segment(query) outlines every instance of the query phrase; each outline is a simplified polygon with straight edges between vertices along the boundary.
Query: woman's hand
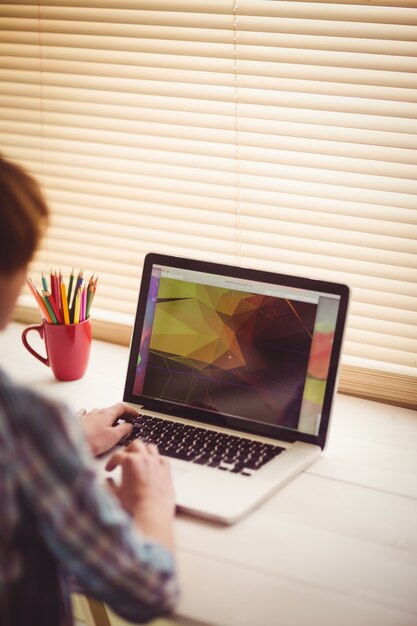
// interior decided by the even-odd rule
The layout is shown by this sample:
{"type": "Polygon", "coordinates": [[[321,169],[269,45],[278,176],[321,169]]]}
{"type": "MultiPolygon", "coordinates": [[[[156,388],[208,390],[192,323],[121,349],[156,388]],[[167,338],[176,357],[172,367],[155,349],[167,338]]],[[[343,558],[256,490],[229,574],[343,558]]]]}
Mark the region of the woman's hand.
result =
{"type": "Polygon", "coordinates": [[[89,412],[85,412],[85,410],[80,410],[76,415],[81,418],[82,428],[93,455],[97,456],[106,452],[112,448],[126,435],[132,430],[132,425],[127,422],[123,422],[119,425],[113,426],[117,419],[123,416],[135,417],[139,414],[136,410],[122,403],[118,403],[110,407],[99,409],[95,409],[89,412]]]}
{"type": "Polygon", "coordinates": [[[117,451],[107,462],[106,468],[109,472],[119,465],[122,471],[122,477],[120,485],[116,485],[111,478],[107,479],[109,486],[125,510],[130,513],[142,532],[164,544],[167,548],[172,549],[174,545],[172,524],[175,512],[175,498],[169,462],[167,458],[160,455],[156,446],[136,440],[124,448],[117,451]]]}

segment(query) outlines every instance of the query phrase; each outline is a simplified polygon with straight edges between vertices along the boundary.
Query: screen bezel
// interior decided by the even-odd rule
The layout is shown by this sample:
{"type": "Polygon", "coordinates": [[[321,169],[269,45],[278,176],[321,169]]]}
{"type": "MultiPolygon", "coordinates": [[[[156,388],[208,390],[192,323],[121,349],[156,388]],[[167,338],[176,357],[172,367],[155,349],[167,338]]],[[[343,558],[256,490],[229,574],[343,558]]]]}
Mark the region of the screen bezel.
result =
{"type": "Polygon", "coordinates": [[[301,441],[318,445],[322,448],[325,446],[338,372],[349,303],[349,288],[344,284],[241,267],[154,253],[149,253],[145,257],[134,325],[131,339],[129,360],[123,399],[124,401],[142,406],[149,410],[183,418],[198,422],[253,434],[261,435],[288,442],[301,441]],[[181,406],[162,400],[150,399],[145,396],[133,394],[134,383],[152,270],[154,265],[168,266],[174,269],[196,271],[267,283],[274,285],[305,289],[340,296],[340,303],[338,312],[320,425],[316,435],[262,423],[251,426],[244,420],[219,413],[214,413],[200,408],[181,406]]]}

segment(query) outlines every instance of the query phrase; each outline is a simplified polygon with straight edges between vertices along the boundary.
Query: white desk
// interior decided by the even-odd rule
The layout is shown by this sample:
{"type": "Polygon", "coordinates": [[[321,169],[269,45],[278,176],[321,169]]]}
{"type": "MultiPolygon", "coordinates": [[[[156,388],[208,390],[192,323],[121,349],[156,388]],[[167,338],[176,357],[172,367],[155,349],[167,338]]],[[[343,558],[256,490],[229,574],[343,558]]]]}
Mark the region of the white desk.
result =
{"type": "MultiPolygon", "coordinates": [[[[234,526],[226,528],[181,515],[176,520],[178,560],[182,589],[182,599],[177,612],[179,623],[224,626],[410,626],[417,625],[417,413],[344,396],[339,396],[336,402],[328,448],[317,462],[249,516],[234,526]]],[[[114,403],[122,398],[128,348],[94,341],[89,368],[84,379],[71,383],[57,383],[47,368],[26,352],[20,341],[21,325],[13,324],[0,337],[0,363],[15,379],[33,386],[50,396],[66,400],[74,411],[82,407],[89,409],[114,403]]]]}

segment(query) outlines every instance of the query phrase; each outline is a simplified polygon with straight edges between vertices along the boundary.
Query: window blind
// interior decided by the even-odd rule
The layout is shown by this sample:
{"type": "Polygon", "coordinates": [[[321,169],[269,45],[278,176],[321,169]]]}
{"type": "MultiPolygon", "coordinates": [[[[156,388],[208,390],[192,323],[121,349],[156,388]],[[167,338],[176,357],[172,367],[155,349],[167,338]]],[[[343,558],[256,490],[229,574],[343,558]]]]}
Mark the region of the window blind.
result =
{"type": "Polygon", "coordinates": [[[158,251],[349,283],[353,294],[345,351],[345,362],[415,376],[417,367],[417,73],[417,2],[363,1],[196,0],[172,2],[168,0],[40,0],[33,2],[16,1],[0,5],[1,37],[0,142],[4,153],[29,168],[43,184],[53,213],[48,235],[30,270],[35,279],[51,266],[68,275],[73,265],[100,274],[93,315],[113,325],[131,323],[135,309],[142,261],[147,251],[158,251]]]}

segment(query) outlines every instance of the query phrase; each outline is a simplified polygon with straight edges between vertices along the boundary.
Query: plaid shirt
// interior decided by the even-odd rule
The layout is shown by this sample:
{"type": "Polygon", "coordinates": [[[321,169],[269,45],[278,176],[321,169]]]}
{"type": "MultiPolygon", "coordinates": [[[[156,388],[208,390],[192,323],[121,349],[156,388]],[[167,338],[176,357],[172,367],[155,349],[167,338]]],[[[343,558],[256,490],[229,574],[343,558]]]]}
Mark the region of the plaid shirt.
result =
{"type": "Polygon", "coordinates": [[[141,534],[115,500],[98,482],[91,456],[77,420],[62,408],[26,389],[13,384],[0,372],[0,625],[5,626],[41,625],[46,626],[67,626],[72,624],[68,579],[73,576],[86,594],[103,600],[122,616],[131,621],[146,621],[174,606],[178,592],[173,557],[169,551],[141,534]]]}

